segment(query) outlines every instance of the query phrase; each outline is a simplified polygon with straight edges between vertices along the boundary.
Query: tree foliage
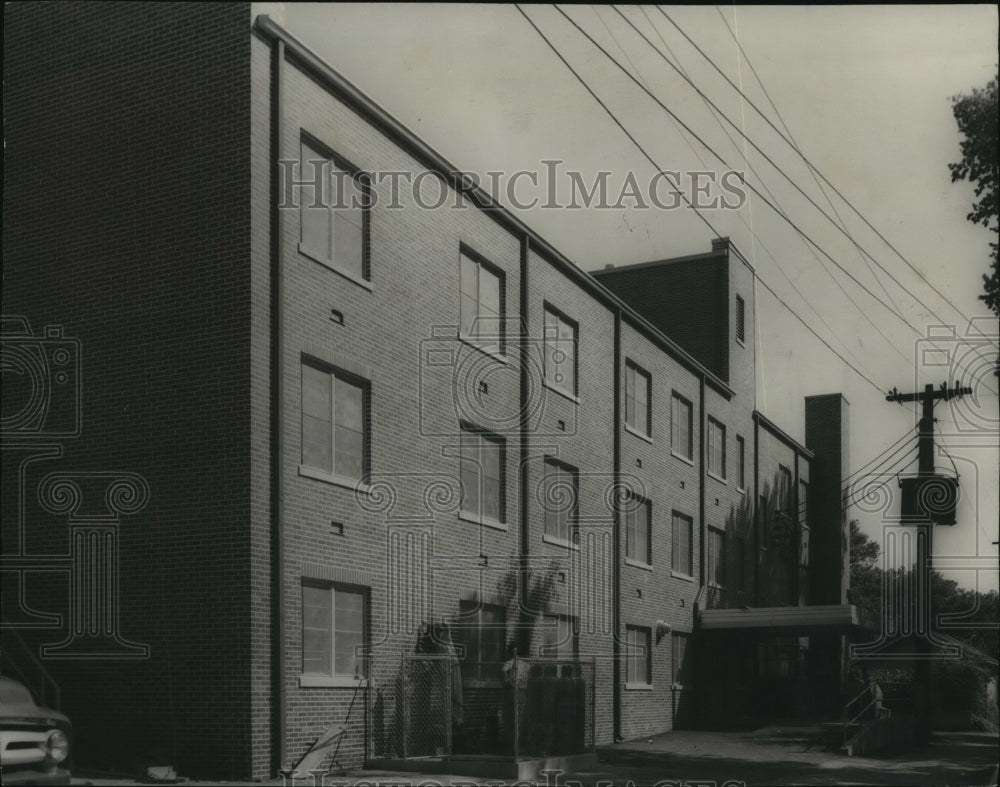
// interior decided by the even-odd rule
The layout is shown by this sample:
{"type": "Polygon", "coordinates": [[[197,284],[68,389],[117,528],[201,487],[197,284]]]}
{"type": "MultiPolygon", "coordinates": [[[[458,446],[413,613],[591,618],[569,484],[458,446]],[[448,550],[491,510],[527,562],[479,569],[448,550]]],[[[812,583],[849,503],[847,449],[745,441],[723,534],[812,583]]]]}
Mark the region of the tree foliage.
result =
{"type": "MultiPolygon", "coordinates": [[[[997,190],[1000,177],[998,122],[998,82],[996,76],[983,88],[976,88],[969,94],[954,96],[952,100],[953,111],[959,130],[963,137],[960,143],[962,157],[960,161],[949,165],[953,181],[966,180],[974,184],[976,200],[967,218],[971,222],[982,225],[996,232],[1000,213],[1000,195],[997,190]]],[[[984,275],[984,292],[980,297],[995,314],[1000,315],[1000,253],[997,242],[991,242],[991,272],[984,275]]]]}

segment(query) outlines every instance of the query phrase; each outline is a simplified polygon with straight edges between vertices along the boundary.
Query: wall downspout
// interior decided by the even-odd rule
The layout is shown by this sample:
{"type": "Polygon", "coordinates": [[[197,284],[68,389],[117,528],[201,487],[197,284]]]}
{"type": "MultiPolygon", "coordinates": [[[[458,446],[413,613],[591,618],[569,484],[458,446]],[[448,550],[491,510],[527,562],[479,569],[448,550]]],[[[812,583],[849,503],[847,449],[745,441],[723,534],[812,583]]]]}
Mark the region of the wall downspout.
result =
{"type": "MultiPolygon", "coordinates": [[[[620,609],[621,589],[621,507],[616,493],[613,517],[613,553],[612,612],[613,634],[613,741],[617,742],[622,739],[622,686],[623,682],[621,662],[621,613],[620,609]]],[[[622,428],[620,415],[621,407],[621,327],[622,315],[620,309],[616,309],[614,327],[613,417],[614,421],[613,438],[613,483],[615,489],[621,491],[621,436],[622,428]]]]}
{"type": "Polygon", "coordinates": [[[283,149],[282,123],[284,116],[284,99],[282,85],[285,44],[279,38],[272,50],[271,154],[272,162],[271,200],[272,318],[271,378],[272,398],[271,427],[272,551],[272,635],[271,715],[272,719],[272,770],[276,773],[286,767],[286,708],[284,636],[284,553],[283,422],[285,406],[284,375],[284,292],[283,237],[284,223],[282,211],[277,208],[281,201],[281,175],[279,163],[283,149]]]}
{"type": "MultiPolygon", "coordinates": [[[[706,587],[706,557],[705,553],[707,525],[706,518],[706,459],[705,455],[707,446],[706,433],[707,418],[705,410],[705,390],[706,382],[703,374],[700,379],[699,397],[699,481],[700,485],[699,496],[699,583],[702,587],[706,587]]],[[[695,613],[696,617],[701,611],[696,609],[695,613]]]]}
{"type": "Polygon", "coordinates": [[[761,540],[766,512],[760,508],[760,499],[761,491],[759,475],[759,420],[754,417],[753,422],[754,437],[753,448],[754,454],[753,458],[754,464],[754,494],[753,507],[755,512],[754,523],[754,606],[760,606],[761,602],[760,589],[760,575],[762,568],[762,547],[761,540]]]}
{"type": "MultiPolygon", "coordinates": [[[[520,509],[519,576],[520,601],[522,610],[531,610],[529,583],[530,510],[528,464],[529,440],[529,419],[528,404],[531,388],[528,365],[529,339],[528,273],[530,249],[530,239],[528,235],[522,235],[520,247],[519,330],[521,334],[518,338],[520,356],[520,447],[519,480],[520,509]]],[[[530,640],[529,634],[519,631],[516,642],[530,640]]],[[[528,657],[528,652],[518,653],[518,657],[528,657]]],[[[518,624],[525,624],[524,619],[518,624]]]]}

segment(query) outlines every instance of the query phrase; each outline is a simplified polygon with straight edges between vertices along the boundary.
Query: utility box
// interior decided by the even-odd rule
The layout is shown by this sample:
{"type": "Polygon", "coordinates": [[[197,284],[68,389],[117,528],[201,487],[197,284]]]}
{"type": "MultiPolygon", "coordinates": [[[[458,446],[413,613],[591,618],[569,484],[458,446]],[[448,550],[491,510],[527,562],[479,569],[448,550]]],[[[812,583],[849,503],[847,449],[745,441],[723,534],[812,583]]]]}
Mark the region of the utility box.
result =
{"type": "Polygon", "coordinates": [[[902,491],[901,514],[903,522],[931,522],[938,525],[956,525],[956,513],[959,491],[958,478],[934,474],[910,477],[900,480],[900,486],[902,491]]]}

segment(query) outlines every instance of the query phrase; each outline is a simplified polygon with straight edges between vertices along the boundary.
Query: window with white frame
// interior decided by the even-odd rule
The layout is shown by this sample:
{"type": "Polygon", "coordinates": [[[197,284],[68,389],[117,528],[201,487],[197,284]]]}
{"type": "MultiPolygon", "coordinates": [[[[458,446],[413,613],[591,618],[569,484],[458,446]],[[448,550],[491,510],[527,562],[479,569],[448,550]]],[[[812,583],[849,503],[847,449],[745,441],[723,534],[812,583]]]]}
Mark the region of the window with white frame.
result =
{"type": "Polygon", "coordinates": [[[463,424],[461,435],[461,460],[460,477],[462,489],[461,512],[476,519],[503,523],[505,518],[504,501],[505,490],[504,477],[504,440],[498,436],[463,424]]]}
{"type": "Polygon", "coordinates": [[[691,402],[675,392],[672,396],[671,405],[671,448],[672,452],[689,460],[693,458],[692,421],[692,407],[691,402]]]}
{"type": "Polygon", "coordinates": [[[693,522],[692,518],[681,513],[674,511],[672,515],[672,570],[688,576],[693,576],[693,555],[692,550],[693,528],[693,522]]]}
{"type": "Polygon", "coordinates": [[[367,676],[367,662],[364,651],[367,641],[367,591],[362,588],[320,582],[302,582],[302,675],[320,678],[363,678],[367,676]]]}
{"type": "Polygon", "coordinates": [[[471,251],[463,247],[460,252],[460,334],[484,349],[494,352],[504,352],[503,326],[504,280],[502,272],[471,251]]]}
{"type": "Polygon", "coordinates": [[[300,172],[298,192],[302,251],[317,260],[360,280],[368,280],[368,213],[370,201],[370,187],[365,178],[357,169],[338,157],[320,151],[317,146],[303,140],[301,144],[300,172]]]}
{"type": "Polygon", "coordinates": [[[544,478],[542,491],[545,514],[544,534],[548,537],[566,543],[578,543],[578,470],[547,456],[545,460],[544,478]]]}
{"type": "Polygon", "coordinates": [[[577,325],[550,306],[546,306],[544,314],[544,371],[546,383],[571,396],[575,396],[577,392],[577,325]]]}
{"type": "Polygon", "coordinates": [[[724,531],[709,527],[708,532],[708,540],[707,544],[708,554],[708,581],[710,585],[724,586],[726,582],[726,535],[724,531]]]}
{"type": "Polygon", "coordinates": [[[651,410],[651,379],[649,374],[631,361],[627,361],[625,373],[625,406],[626,424],[635,431],[646,436],[651,436],[650,414],[651,410]]]}
{"type": "Polygon", "coordinates": [[[708,416],[707,444],[708,472],[721,479],[726,480],[726,427],[718,421],[708,416]]]}
{"type": "Polygon", "coordinates": [[[359,480],[368,471],[368,440],[367,413],[368,387],[366,382],[320,362],[303,358],[301,365],[301,439],[301,463],[305,467],[349,480],[359,480]]]}
{"type": "Polygon", "coordinates": [[[577,618],[566,615],[546,615],[543,622],[541,656],[562,659],[576,659],[578,655],[578,625],[577,618]]]}
{"type": "Polygon", "coordinates": [[[494,680],[500,680],[502,673],[502,665],[506,658],[506,629],[504,608],[497,606],[462,601],[460,605],[461,617],[453,623],[452,630],[455,644],[461,646],[463,657],[463,678],[494,680]]]}
{"type": "Polygon", "coordinates": [[[652,681],[651,670],[651,629],[642,627],[628,625],[626,629],[626,683],[633,686],[650,685],[652,681]]]}
{"type": "Polygon", "coordinates": [[[650,525],[651,517],[650,502],[632,493],[626,501],[625,517],[626,531],[626,558],[645,565],[651,565],[650,525]]]}

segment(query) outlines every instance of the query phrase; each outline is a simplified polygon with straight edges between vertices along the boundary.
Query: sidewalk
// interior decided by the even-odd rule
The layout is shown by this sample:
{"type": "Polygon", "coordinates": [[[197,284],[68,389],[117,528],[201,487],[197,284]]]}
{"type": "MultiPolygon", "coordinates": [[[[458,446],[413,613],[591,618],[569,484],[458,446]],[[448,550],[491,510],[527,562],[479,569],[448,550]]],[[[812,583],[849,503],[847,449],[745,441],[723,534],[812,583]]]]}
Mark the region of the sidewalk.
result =
{"type": "MultiPolygon", "coordinates": [[[[550,775],[547,782],[540,778],[539,785],[635,785],[715,785],[860,785],[995,785],[1000,736],[988,733],[936,733],[926,749],[881,757],[852,757],[819,749],[816,728],[771,727],[745,732],[678,731],[599,748],[600,763],[594,772],[550,775]]],[[[375,771],[358,771],[345,778],[327,780],[327,785],[364,782],[371,787],[390,784],[469,785],[478,781],[472,777],[375,771]]],[[[478,784],[498,784],[502,779],[479,779],[478,784]]]]}
{"type": "MultiPolygon", "coordinates": [[[[995,785],[1000,738],[997,734],[965,732],[935,734],[930,745],[923,750],[880,757],[853,757],[820,750],[817,729],[785,726],[737,732],[679,731],[598,748],[600,761],[594,772],[553,774],[538,780],[539,787],[574,787],[578,785],[616,785],[676,787],[686,785],[703,787],[785,785],[904,785],[911,787],[946,785],[995,785]]],[[[320,783],[331,786],[384,787],[458,785],[466,787],[477,784],[497,786],[506,783],[504,779],[407,772],[362,770],[343,776],[326,775],[321,782],[305,779],[296,781],[296,786],[320,783]]],[[[82,774],[73,779],[73,784],[130,785],[135,781],[82,774]]],[[[188,784],[235,785],[239,782],[185,780],[188,784]]],[[[282,780],[269,780],[262,784],[281,785],[282,780]]]]}

